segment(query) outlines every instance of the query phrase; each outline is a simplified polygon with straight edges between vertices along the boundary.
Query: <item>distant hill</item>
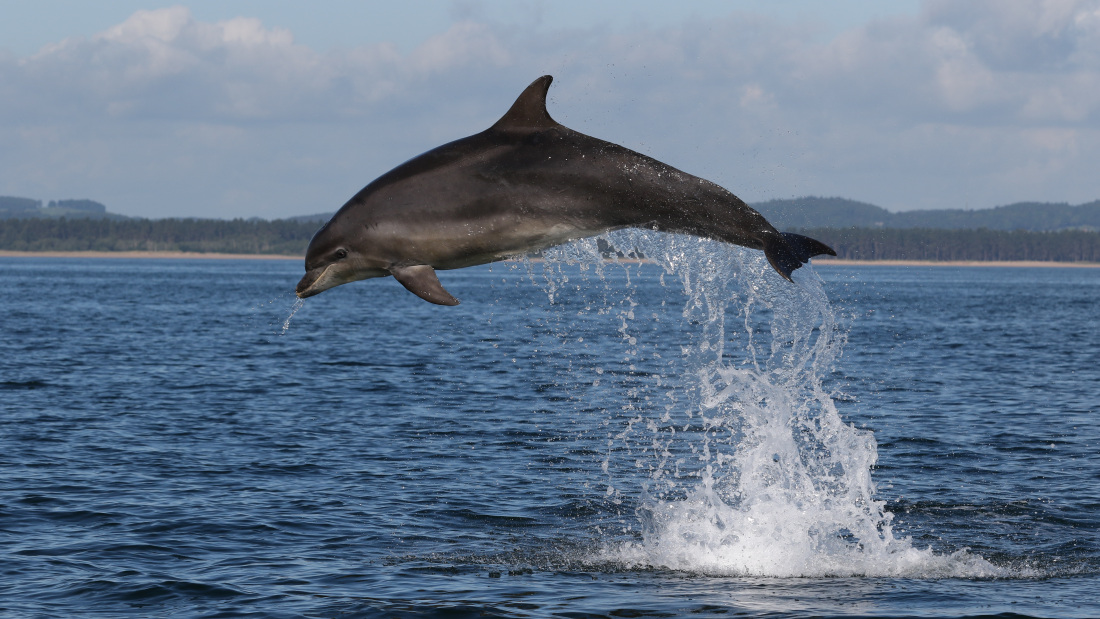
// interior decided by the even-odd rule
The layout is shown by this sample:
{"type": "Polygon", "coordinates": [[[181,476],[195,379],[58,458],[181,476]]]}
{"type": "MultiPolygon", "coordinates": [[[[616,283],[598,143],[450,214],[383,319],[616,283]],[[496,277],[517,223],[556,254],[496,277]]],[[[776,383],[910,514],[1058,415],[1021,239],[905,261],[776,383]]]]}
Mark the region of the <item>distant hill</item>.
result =
{"type": "Polygon", "coordinates": [[[270,221],[263,220],[163,219],[156,220],[140,219],[113,220],[101,218],[69,218],[25,217],[0,219],[0,249],[20,251],[165,251],[303,255],[318,226],[313,222],[301,223],[282,220],[270,221]]]}
{"type": "MultiPolygon", "coordinates": [[[[57,219],[63,217],[69,219],[104,219],[118,221],[144,219],[130,217],[108,211],[106,206],[101,203],[87,199],[51,200],[43,206],[43,201],[30,198],[7,196],[0,196],[0,219],[35,219],[44,218],[57,219]]],[[[301,223],[316,223],[318,227],[330,219],[336,212],[328,212],[282,218],[282,221],[301,223]]],[[[260,218],[254,218],[249,221],[267,221],[260,218]]]]}
{"type": "Polygon", "coordinates": [[[893,214],[881,207],[870,204],[842,198],[804,197],[790,200],[775,200],[751,205],[775,226],[780,229],[805,228],[842,228],[859,227],[864,228],[883,227],[893,214]]]}
{"type": "MultiPolygon", "coordinates": [[[[319,224],[318,220],[294,221],[289,220],[139,219],[115,220],[96,218],[15,217],[0,220],[0,250],[40,252],[51,251],[168,251],[303,255],[319,224]]],[[[847,228],[800,229],[804,233],[833,247],[841,258],[860,260],[1035,260],[1077,262],[1100,262],[1100,233],[1075,230],[1055,232],[883,228],[847,228]]],[[[602,243],[599,248],[608,255],[612,248],[602,243]]]]}
{"type": "Polygon", "coordinates": [[[954,209],[908,211],[895,213],[871,204],[840,198],[805,197],[789,200],[775,200],[751,205],[779,229],[810,228],[898,228],[1053,231],[1069,230],[1100,231],[1100,200],[1075,206],[1064,203],[1023,202],[987,209],[968,210],[954,209]]]}
{"type": "Polygon", "coordinates": [[[336,212],[328,212],[326,213],[321,213],[309,215],[291,216],[293,217],[282,218],[286,221],[292,221],[300,223],[315,222],[322,224],[327,223],[336,212]]]}
{"type": "Polygon", "coordinates": [[[131,218],[121,215],[108,212],[105,205],[88,199],[58,200],[48,202],[46,206],[42,206],[42,201],[28,198],[5,196],[0,196],[0,219],[27,218],[46,218],[91,219],[126,220],[131,218]]]}
{"type": "Polygon", "coordinates": [[[1100,233],[1076,230],[1068,230],[1047,232],[994,230],[989,229],[867,228],[813,228],[800,231],[832,247],[840,259],[859,260],[981,261],[1013,261],[1100,262],[1100,233]]]}
{"type": "Polygon", "coordinates": [[[19,213],[41,209],[42,203],[40,200],[35,200],[27,198],[4,196],[0,196],[0,211],[15,213],[19,213]]]}

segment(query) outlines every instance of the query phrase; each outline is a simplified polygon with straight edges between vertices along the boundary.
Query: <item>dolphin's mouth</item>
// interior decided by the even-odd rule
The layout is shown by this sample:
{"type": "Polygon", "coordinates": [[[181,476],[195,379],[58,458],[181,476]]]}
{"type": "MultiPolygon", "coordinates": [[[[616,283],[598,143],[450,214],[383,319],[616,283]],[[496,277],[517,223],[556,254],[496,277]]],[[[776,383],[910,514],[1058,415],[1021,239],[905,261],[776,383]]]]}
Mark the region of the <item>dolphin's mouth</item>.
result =
{"type": "Polygon", "coordinates": [[[334,285],[331,281],[332,277],[325,277],[332,266],[331,264],[323,267],[319,267],[311,270],[306,273],[296,286],[296,294],[298,298],[302,299],[316,295],[330,288],[334,285]]]}
{"type": "Polygon", "coordinates": [[[377,268],[358,268],[343,262],[337,262],[309,270],[296,286],[296,296],[302,299],[319,294],[331,288],[356,281],[391,275],[388,270],[377,268]]]}

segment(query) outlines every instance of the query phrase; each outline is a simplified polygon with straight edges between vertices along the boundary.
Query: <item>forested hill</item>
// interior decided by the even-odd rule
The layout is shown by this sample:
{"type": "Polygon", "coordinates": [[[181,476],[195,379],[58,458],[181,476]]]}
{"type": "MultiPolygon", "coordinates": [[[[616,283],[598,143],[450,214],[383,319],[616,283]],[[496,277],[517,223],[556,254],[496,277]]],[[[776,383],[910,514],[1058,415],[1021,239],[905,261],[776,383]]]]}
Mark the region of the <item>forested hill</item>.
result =
{"type": "Polygon", "coordinates": [[[1017,230],[1040,231],[1079,230],[1100,231],[1100,200],[1075,206],[1064,203],[1048,203],[1026,202],[986,209],[970,210],[954,209],[910,211],[894,213],[875,205],[842,198],[805,197],[789,200],[774,200],[751,205],[782,231],[798,228],[896,228],[1017,230]]]}
{"type": "Polygon", "coordinates": [[[319,213],[315,214],[294,216],[285,218],[286,221],[292,221],[302,223],[314,223],[323,224],[329,221],[336,212],[328,212],[326,213],[319,213]]]}
{"type": "Polygon", "coordinates": [[[0,220],[0,250],[29,251],[174,251],[208,253],[269,254],[303,255],[310,240],[321,224],[315,221],[308,222],[251,220],[175,219],[146,220],[142,219],[117,220],[86,218],[13,218],[0,220]]]}
{"type": "MultiPolygon", "coordinates": [[[[976,211],[951,210],[892,213],[876,206],[842,198],[809,198],[754,204],[778,229],[805,233],[833,247],[841,258],[860,260],[1030,260],[1076,262],[1100,262],[1100,201],[1082,205],[1024,203],[976,211]]],[[[89,200],[70,200],[47,203],[23,198],[0,198],[0,208],[11,214],[0,217],[0,250],[31,251],[124,251],[131,250],[303,255],[311,237],[332,214],[306,215],[283,220],[133,219],[108,213],[103,205],[89,200]]]]}
{"type": "Polygon", "coordinates": [[[9,196],[0,196],[0,219],[54,218],[83,219],[100,219],[121,220],[130,219],[125,216],[108,212],[105,205],[95,201],[86,199],[52,200],[44,205],[41,200],[9,196]]]}
{"type": "MultiPolygon", "coordinates": [[[[310,239],[320,225],[319,221],[210,220],[180,219],[115,221],[101,219],[0,219],[0,250],[31,251],[167,251],[303,255],[310,239]]],[[[816,229],[795,229],[833,247],[841,258],[860,260],[1035,260],[1069,262],[1100,262],[1100,232],[1072,231],[1049,232],[878,228],[820,228],[816,229]]]]}

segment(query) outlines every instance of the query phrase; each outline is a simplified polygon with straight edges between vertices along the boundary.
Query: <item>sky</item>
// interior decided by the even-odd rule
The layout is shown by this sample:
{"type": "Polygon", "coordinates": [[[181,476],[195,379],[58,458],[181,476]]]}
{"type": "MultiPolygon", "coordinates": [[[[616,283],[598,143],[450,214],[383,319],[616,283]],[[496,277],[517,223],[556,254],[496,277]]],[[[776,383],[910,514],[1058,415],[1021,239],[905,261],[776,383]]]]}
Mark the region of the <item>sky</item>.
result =
{"type": "Polygon", "coordinates": [[[1021,201],[1085,202],[1100,199],[1100,0],[708,1],[689,2],[428,0],[397,3],[336,1],[310,4],[272,0],[167,3],[120,0],[0,2],[0,194],[45,200],[89,197],[122,214],[147,217],[278,217],[333,211],[372,179],[420,152],[488,128],[536,76],[553,74],[548,110],[562,125],[618,143],[723,185],[750,203],[811,195],[848,197],[896,210],[989,207],[1021,201]]]}

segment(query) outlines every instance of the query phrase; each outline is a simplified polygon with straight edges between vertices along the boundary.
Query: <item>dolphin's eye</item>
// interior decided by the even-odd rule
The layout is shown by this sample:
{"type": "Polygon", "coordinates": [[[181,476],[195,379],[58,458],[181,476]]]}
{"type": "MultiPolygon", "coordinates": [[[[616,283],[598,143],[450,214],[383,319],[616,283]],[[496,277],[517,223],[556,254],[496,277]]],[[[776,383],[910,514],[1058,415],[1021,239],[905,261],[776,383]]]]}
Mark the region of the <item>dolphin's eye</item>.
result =
{"type": "Polygon", "coordinates": [[[347,250],[341,248],[336,251],[334,255],[337,260],[341,260],[345,258],[348,254],[347,250]]]}

